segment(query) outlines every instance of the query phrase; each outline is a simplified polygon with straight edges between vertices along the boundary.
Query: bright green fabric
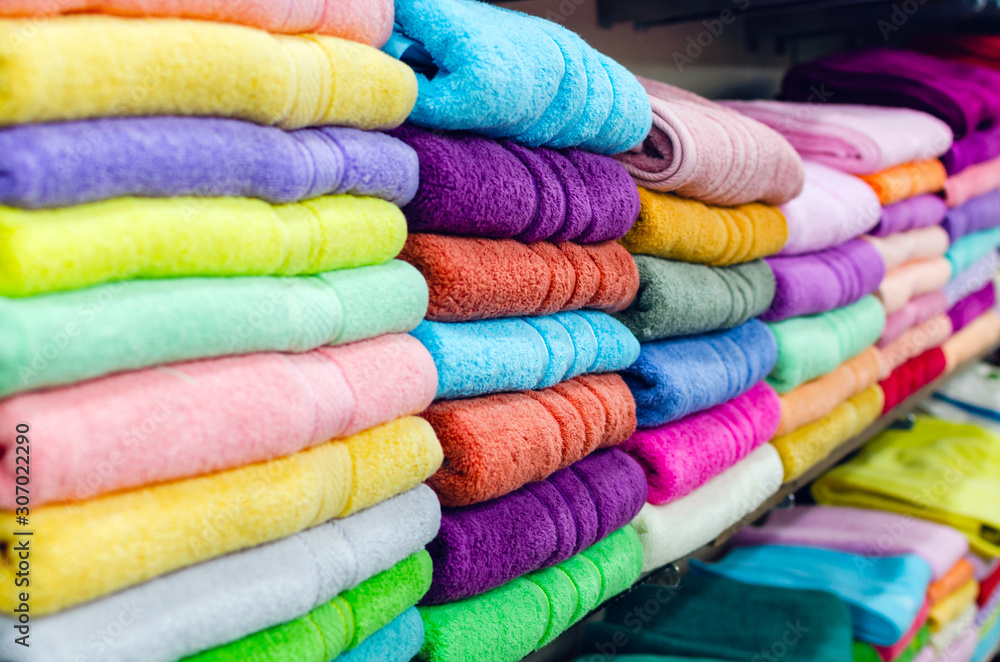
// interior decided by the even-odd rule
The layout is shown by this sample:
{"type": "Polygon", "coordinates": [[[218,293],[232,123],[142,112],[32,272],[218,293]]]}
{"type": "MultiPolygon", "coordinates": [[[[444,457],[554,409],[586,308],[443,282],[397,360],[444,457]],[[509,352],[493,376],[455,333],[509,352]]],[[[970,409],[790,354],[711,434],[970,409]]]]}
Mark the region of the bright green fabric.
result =
{"type": "MultiPolygon", "coordinates": [[[[924,647],[930,643],[930,630],[926,627],[922,627],[914,638],[907,647],[893,662],[912,662],[924,647]]],[[[884,662],[871,645],[861,641],[855,640],[853,646],[853,662],[884,662]]]]}
{"type": "Polygon", "coordinates": [[[1000,228],[993,228],[966,235],[958,239],[948,250],[946,257],[951,264],[953,276],[973,265],[977,260],[1000,247],[1000,228]]]}

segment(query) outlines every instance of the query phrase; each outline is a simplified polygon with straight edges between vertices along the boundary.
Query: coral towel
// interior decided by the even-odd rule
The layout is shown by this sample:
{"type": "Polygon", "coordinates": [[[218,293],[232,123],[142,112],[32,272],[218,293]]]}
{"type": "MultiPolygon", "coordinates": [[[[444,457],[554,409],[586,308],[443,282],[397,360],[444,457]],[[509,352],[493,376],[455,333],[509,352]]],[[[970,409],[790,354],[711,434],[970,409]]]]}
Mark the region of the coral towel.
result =
{"type": "Polygon", "coordinates": [[[860,175],[861,179],[867,183],[875,191],[883,205],[889,205],[919,195],[941,191],[945,186],[946,173],[944,167],[938,159],[911,162],[868,175],[860,175]]]}

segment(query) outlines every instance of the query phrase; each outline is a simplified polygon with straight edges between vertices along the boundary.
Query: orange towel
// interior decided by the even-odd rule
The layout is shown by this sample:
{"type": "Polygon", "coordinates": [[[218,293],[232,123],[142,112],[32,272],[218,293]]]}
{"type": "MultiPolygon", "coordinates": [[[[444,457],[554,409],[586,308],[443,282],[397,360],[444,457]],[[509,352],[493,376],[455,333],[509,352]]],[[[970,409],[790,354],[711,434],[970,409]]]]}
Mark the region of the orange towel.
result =
{"type": "Polygon", "coordinates": [[[969,561],[963,558],[958,561],[948,572],[929,586],[927,596],[931,605],[937,604],[960,589],[971,580],[974,579],[975,569],[969,561]]]}
{"type": "Polygon", "coordinates": [[[884,206],[925,193],[936,193],[943,189],[947,174],[943,164],[936,158],[908,163],[871,174],[858,176],[875,191],[884,206]]]}

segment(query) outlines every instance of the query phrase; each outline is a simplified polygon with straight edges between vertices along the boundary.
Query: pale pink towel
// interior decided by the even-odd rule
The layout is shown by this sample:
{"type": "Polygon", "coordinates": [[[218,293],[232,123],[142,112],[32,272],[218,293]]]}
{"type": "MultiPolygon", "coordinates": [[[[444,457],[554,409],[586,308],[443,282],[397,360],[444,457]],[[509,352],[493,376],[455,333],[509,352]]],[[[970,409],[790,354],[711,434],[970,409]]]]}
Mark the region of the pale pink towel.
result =
{"type": "Polygon", "coordinates": [[[944,185],[945,200],[949,207],[956,207],[963,204],[971,199],[1000,188],[1000,156],[989,161],[983,162],[969,167],[957,174],[947,178],[944,185]]]}
{"type": "Polygon", "coordinates": [[[882,237],[867,236],[863,238],[873,245],[882,256],[887,270],[892,270],[911,260],[945,256],[950,244],[948,233],[939,225],[927,227],[893,234],[882,237]]]}
{"type": "Polygon", "coordinates": [[[939,290],[915,297],[894,313],[888,315],[883,333],[876,346],[882,348],[891,343],[902,335],[910,328],[947,311],[950,306],[948,298],[944,292],[939,290]]]}
{"type": "Polygon", "coordinates": [[[88,499],[98,494],[217,471],[289,455],[333,438],[344,437],[401,416],[419,413],[431,403],[437,390],[437,372],[429,352],[412,335],[396,334],[336,347],[323,347],[300,354],[264,353],[181,363],[113,375],[69,386],[9,397],[0,403],[0,508],[12,511],[15,505],[16,425],[25,421],[30,425],[31,479],[31,506],[40,506],[48,502],[88,499]]]}
{"type": "Polygon", "coordinates": [[[941,289],[952,276],[951,263],[943,256],[909,261],[888,272],[884,278],[877,294],[882,302],[887,314],[892,314],[899,310],[915,297],[941,289]]]}
{"type": "Polygon", "coordinates": [[[879,380],[887,379],[892,371],[910,359],[914,358],[929,349],[937,347],[946,341],[951,335],[953,331],[952,323],[948,315],[941,313],[925,321],[906,330],[902,335],[879,349],[883,359],[881,363],[883,370],[879,380]]]}

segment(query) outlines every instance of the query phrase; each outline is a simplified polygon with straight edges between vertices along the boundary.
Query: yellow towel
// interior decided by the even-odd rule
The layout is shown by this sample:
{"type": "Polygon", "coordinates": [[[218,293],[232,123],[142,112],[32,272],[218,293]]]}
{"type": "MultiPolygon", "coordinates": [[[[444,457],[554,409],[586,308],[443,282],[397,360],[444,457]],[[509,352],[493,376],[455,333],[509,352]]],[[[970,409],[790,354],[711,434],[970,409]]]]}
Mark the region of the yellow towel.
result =
{"type": "Polygon", "coordinates": [[[0,207],[0,295],[16,297],[84,287],[115,280],[190,276],[299,275],[384,263],[400,253],[406,238],[406,221],[398,207],[381,199],[343,195],[317,198],[294,204],[272,205],[262,201],[243,198],[179,198],[157,199],[125,198],[61,209],[29,211],[0,207]]]}
{"type": "Polygon", "coordinates": [[[775,254],[784,246],[788,232],[785,217],[777,207],[758,203],[753,203],[729,207],[714,206],[699,201],[639,188],[641,208],[638,220],[621,242],[630,253],[645,254],[674,260],[720,266],[736,264],[775,254]]]}
{"type": "Polygon", "coordinates": [[[871,386],[837,406],[829,415],[813,423],[800,427],[788,434],[775,438],[771,442],[778,451],[785,470],[784,482],[795,479],[826,457],[839,445],[859,433],[881,415],[884,399],[884,395],[878,384],[871,386]]]}
{"type": "MultiPolygon", "coordinates": [[[[333,518],[345,517],[418,485],[437,470],[444,456],[431,426],[420,417],[405,417],[344,439],[332,441],[285,458],[200,477],[117,493],[87,501],[42,507],[30,512],[30,608],[33,616],[63,609],[195,563],[290,535],[333,518]]],[[[25,528],[16,525],[13,512],[0,513],[0,581],[12,588],[18,563],[14,549],[23,538],[12,534],[25,528]]],[[[9,614],[17,603],[15,590],[0,591],[0,610],[9,614]]]]}
{"type": "Polygon", "coordinates": [[[92,14],[26,20],[0,20],[0,125],[108,116],[191,115],[234,117],[285,128],[335,124],[367,129],[389,129],[402,123],[414,106],[417,88],[415,75],[408,66],[372,47],[334,37],[273,35],[258,29],[218,22],[157,18],[123,18],[92,14]]]}
{"type": "Polygon", "coordinates": [[[979,594],[979,583],[974,579],[970,579],[957,590],[932,606],[928,615],[928,626],[933,633],[938,631],[965,611],[970,605],[974,604],[979,594]]]}

